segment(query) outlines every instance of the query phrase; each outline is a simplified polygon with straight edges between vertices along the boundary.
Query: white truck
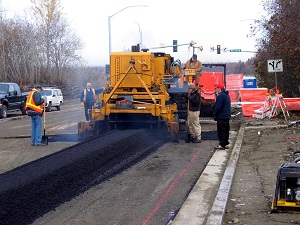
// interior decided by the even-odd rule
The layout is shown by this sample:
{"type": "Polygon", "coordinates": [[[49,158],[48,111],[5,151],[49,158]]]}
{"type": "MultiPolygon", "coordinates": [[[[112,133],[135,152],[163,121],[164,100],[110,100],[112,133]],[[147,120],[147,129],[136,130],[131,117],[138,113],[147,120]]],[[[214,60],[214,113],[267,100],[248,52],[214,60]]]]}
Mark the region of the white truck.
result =
{"type": "Polygon", "coordinates": [[[43,90],[41,91],[41,95],[47,99],[46,107],[46,111],[49,112],[52,110],[52,107],[57,107],[55,108],[59,111],[60,110],[63,103],[63,95],[61,90],[56,88],[50,87],[43,87],[43,90]]]}

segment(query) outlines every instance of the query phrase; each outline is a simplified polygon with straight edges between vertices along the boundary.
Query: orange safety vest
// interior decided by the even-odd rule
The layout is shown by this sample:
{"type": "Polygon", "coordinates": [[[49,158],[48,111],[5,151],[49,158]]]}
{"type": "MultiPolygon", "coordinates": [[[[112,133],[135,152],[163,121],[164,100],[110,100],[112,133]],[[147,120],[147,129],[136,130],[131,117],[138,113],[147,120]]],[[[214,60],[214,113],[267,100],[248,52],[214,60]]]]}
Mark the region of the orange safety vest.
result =
{"type": "Polygon", "coordinates": [[[39,113],[42,113],[43,111],[43,104],[41,104],[37,106],[34,101],[33,96],[36,91],[37,90],[32,90],[28,95],[25,107],[26,112],[28,109],[29,108],[39,113]]]}
{"type": "MultiPolygon", "coordinates": [[[[95,89],[91,88],[91,89],[93,93],[93,99],[96,100],[96,98],[95,89]]],[[[84,95],[83,100],[86,101],[86,94],[87,90],[85,87],[84,91],[84,95]]]]}

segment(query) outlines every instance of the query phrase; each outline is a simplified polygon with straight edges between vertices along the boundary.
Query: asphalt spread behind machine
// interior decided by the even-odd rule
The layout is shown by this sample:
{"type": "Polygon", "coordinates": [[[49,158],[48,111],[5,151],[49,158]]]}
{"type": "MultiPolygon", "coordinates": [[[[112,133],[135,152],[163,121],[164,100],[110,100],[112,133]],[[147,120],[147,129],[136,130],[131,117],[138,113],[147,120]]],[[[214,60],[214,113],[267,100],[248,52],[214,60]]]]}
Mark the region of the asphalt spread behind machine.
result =
{"type": "MultiPolygon", "coordinates": [[[[169,137],[177,139],[180,133],[186,132],[188,79],[184,78],[180,60],[176,60],[167,53],[159,52],[137,52],[133,51],[131,52],[113,52],[110,56],[110,73],[103,91],[98,97],[98,101],[93,107],[91,113],[91,121],[83,121],[78,123],[78,133],[80,139],[101,134],[114,129],[149,128],[157,131],[169,137]]],[[[214,102],[209,99],[209,107],[212,108],[214,102]]],[[[215,84],[215,81],[209,78],[210,83],[215,84]]]]}

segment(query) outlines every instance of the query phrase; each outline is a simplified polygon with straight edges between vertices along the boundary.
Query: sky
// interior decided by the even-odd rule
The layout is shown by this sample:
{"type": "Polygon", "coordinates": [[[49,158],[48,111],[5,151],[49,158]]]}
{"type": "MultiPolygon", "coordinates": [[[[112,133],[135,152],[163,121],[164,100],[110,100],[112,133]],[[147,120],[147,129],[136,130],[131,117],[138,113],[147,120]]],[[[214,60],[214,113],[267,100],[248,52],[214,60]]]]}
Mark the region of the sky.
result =
{"type": "MultiPolygon", "coordinates": [[[[143,48],[147,48],[153,51],[165,52],[184,63],[190,58],[194,51],[202,63],[221,63],[245,61],[255,55],[254,53],[244,52],[224,52],[224,47],[228,50],[233,49],[241,49],[241,51],[255,51],[255,38],[249,37],[251,24],[253,24],[255,19],[259,19],[262,12],[261,0],[212,0],[208,1],[200,0],[190,0],[186,2],[183,1],[179,4],[174,1],[164,0],[112,0],[108,1],[102,0],[87,0],[83,1],[67,0],[61,0],[61,4],[66,17],[73,29],[81,39],[85,47],[81,52],[84,60],[91,66],[103,66],[109,63],[109,40],[108,21],[110,16],[111,40],[111,50],[114,52],[131,50],[131,46],[141,43],[143,48]],[[178,45],[178,52],[174,52],[172,47],[161,48],[164,46],[172,46],[173,40],[177,40],[178,45]],[[188,45],[191,41],[196,42],[196,46],[202,46],[203,50],[189,48],[188,45]],[[221,54],[217,54],[216,50],[211,52],[211,48],[216,49],[217,45],[221,46],[221,54]]],[[[15,15],[23,16],[26,9],[31,5],[30,0],[0,0],[0,4],[5,11],[5,16],[10,17],[15,15]]]]}

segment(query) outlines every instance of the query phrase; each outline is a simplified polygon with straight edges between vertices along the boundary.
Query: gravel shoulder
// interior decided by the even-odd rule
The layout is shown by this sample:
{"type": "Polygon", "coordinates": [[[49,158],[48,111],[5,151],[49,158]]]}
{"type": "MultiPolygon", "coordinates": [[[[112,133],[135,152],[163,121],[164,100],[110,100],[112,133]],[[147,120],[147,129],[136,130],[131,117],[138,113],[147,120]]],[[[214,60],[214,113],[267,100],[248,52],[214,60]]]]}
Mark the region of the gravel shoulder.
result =
{"type": "Polygon", "coordinates": [[[292,152],[300,149],[300,124],[289,126],[291,121],[296,121],[300,119],[296,116],[289,118],[288,122],[281,118],[258,120],[249,119],[245,121],[246,127],[239,159],[234,178],[227,205],[227,210],[222,224],[261,224],[269,225],[294,224],[300,224],[299,212],[271,213],[271,204],[274,195],[278,169],[282,163],[290,162],[292,152]]]}

